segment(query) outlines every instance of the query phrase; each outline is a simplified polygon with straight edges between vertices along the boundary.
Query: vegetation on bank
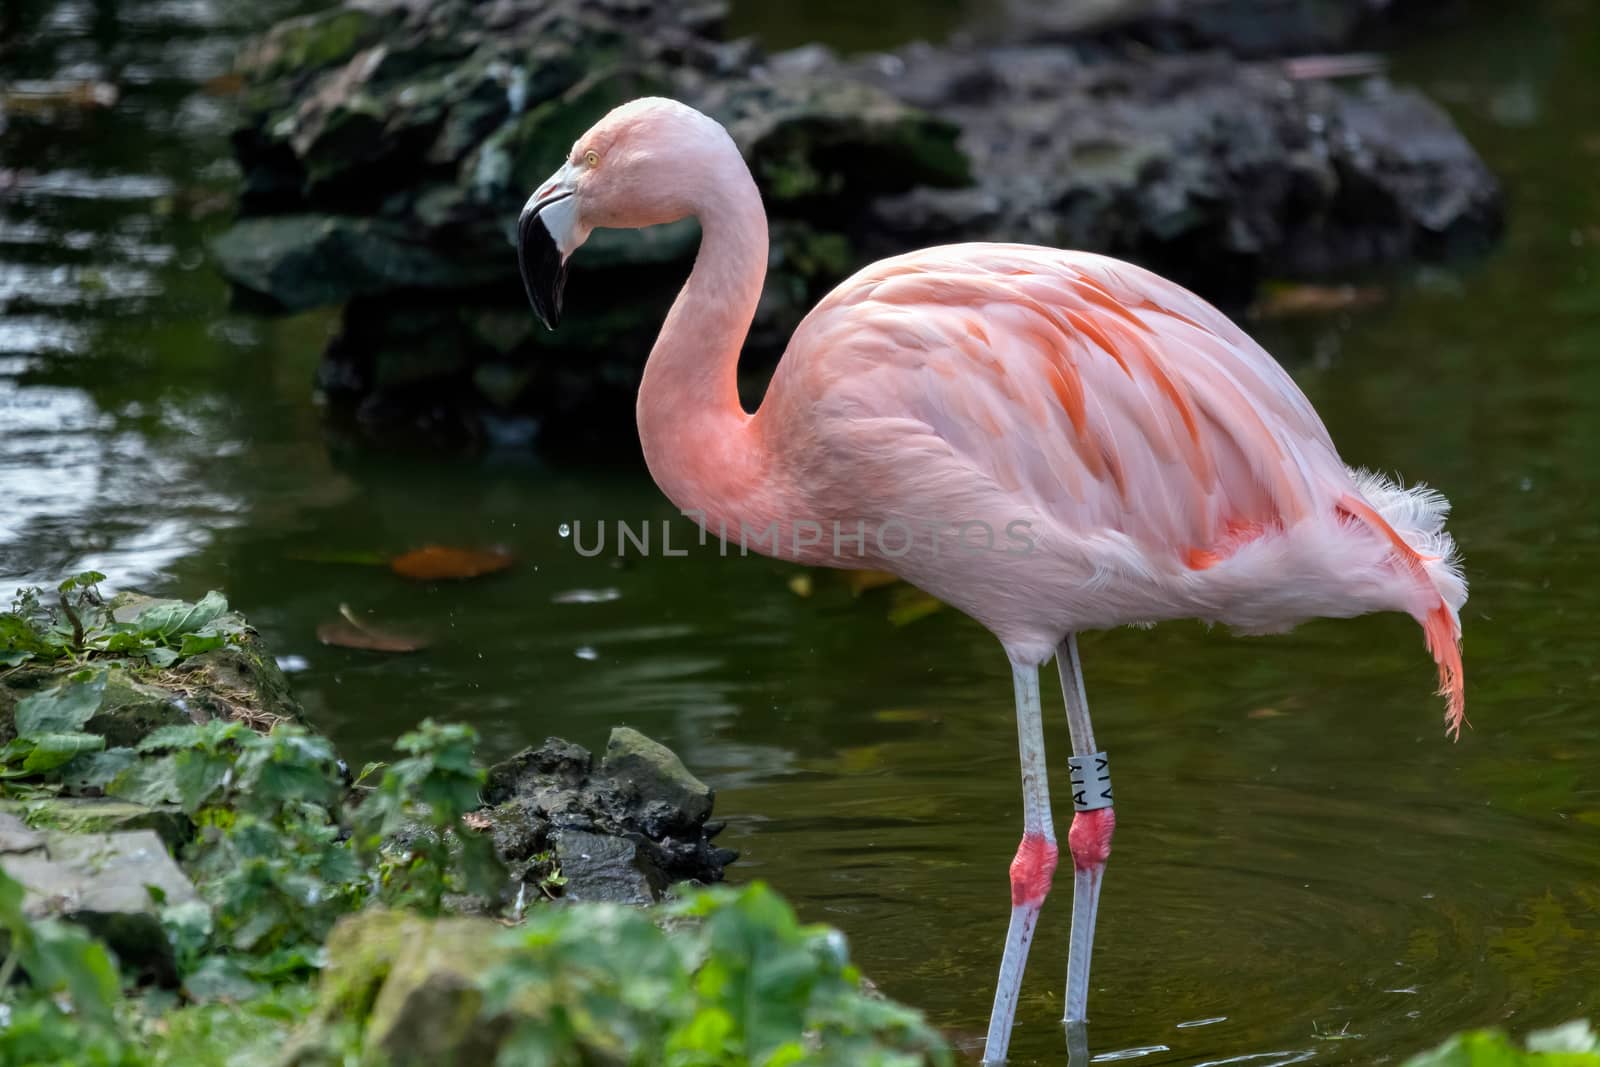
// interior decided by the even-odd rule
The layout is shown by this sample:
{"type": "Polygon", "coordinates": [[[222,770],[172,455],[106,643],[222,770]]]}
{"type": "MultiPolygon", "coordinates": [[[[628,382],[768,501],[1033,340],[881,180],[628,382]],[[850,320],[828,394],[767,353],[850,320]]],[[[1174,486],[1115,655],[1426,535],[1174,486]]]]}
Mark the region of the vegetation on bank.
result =
{"type": "Polygon", "coordinates": [[[187,831],[176,854],[200,896],[182,903],[152,898],[174,964],[175,988],[139,984],[149,974],[46,902],[28,901],[25,887],[3,871],[18,845],[0,846],[0,1063],[60,1067],[162,1067],[166,1065],[408,1063],[885,1064],[949,1063],[945,1043],[914,1011],[866,994],[836,930],[800,924],[789,906],[763,886],[690,892],[650,913],[608,904],[531,908],[527,917],[489,836],[472,825],[485,780],[470,727],[426,722],[397,740],[397,759],[350,775],[327,740],[283,717],[138,724],[144,732],[126,743],[108,744],[108,691],[183,669],[185,661],[248,640],[248,628],[215,592],[195,603],[155,602],[128,616],[98,597],[93,573],[64,582],[53,598],[27,590],[0,622],[0,684],[27,675],[21,698],[0,707],[0,803],[38,829],[61,825],[60,804],[103,794],[151,811],[180,813],[187,831]]]}

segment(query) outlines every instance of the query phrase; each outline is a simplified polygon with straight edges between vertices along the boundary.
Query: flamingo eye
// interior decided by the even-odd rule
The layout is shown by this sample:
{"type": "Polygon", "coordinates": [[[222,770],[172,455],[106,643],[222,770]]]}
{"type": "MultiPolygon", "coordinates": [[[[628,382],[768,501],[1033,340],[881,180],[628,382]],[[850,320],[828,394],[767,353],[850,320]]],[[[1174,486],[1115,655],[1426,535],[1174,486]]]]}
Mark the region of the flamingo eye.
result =
{"type": "Polygon", "coordinates": [[[597,153],[593,150],[587,150],[584,156],[584,160],[587,165],[592,168],[598,166],[600,159],[597,153]]]}

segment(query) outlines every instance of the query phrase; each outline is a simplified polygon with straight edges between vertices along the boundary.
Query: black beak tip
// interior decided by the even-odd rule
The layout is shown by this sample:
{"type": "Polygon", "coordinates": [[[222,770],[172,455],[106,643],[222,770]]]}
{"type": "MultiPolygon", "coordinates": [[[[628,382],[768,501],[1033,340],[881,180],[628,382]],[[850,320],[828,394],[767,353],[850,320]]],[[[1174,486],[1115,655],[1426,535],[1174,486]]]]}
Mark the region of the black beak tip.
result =
{"type": "Polygon", "coordinates": [[[560,323],[566,272],[564,258],[551,235],[536,212],[530,212],[519,218],[518,237],[518,254],[519,268],[530,303],[537,316],[547,329],[555,329],[560,323]]]}

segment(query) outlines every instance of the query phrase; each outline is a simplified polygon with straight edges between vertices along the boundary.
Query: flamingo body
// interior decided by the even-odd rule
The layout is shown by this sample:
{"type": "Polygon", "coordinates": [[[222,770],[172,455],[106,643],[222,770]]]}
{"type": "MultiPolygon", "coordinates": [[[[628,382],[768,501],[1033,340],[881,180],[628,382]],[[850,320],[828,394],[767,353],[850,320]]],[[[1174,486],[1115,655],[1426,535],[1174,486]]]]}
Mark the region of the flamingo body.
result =
{"type": "Polygon", "coordinates": [[[1193,617],[1252,633],[1280,632],[1307,618],[1397,610],[1417,618],[1438,667],[1448,730],[1458,734],[1464,712],[1459,613],[1467,593],[1440,494],[1346,467],[1311,404],[1284,370],[1228,318],[1192,293],[1144,269],[1103,256],[1023,245],[974,243],[928,249],[874,263],[837,286],[799,325],[755,414],[739,405],[736,365],[766,274],[767,228],[759,193],[733,141],[718,123],[673,100],[645,99],[619,107],[577,141],[566,163],[530,199],[519,222],[519,262],[535,308],[550,326],[558,320],[565,261],[595,227],[642,227],[694,215],[704,232],[699,255],[646,363],[636,413],[650,473],[669,498],[710,532],[772,555],[820,565],[887,569],[969,614],[999,637],[1012,664],[1023,776],[1024,835],[1011,869],[1012,909],[984,1061],[1003,1062],[1029,944],[1058,863],[1040,721],[1038,667],[1054,654],[1060,667],[1077,775],[1103,774],[1090,789],[1074,778],[1072,932],[1065,1003],[1068,1023],[1084,1021],[1097,901],[1115,827],[1106,755],[1095,746],[1074,635],[1081,630],[1193,617]]]}
{"type": "MultiPolygon", "coordinates": [[[[887,569],[967,613],[996,634],[1016,660],[1045,663],[1068,632],[1193,617],[1254,634],[1284,631],[1305,619],[1403,610],[1429,628],[1448,698],[1448,723],[1458,729],[1463,703],[1455,648],[1465,588],[1443,520],[1449,506],[1441,495],[1347,468],[1304,394],[1275,360],[1224,315],[1189,291],[1142,268],[1104,256],[1021,245],[974,243],[923,250],[875,263],[840,284],[800,324],[752,421],[752,433],[772,458],[759,504],[746,499],[739,515],[710,513],[705,524],[719,530],[778,520],[783,548],[796,544],[788,526],[798,518],[816,521],[829,536],[788,554],[813,564],[887,569]],[[872,536],[894,519],[913,531],[943,530],[943,550],[934,552],[931,533],[902,553],[903,539],[872,536]],[[953,528],[965,522],[996,533],[995,551],[961,551],[953,528]],[[831,533],[858,531],[862,523],[870,535],[835,552],[831,533]],[[1026,542],[1000,536],[1013,523],[1026,542]]],[[[693,463],[711,481],[724,460],[711,452],[693,463]]],[[[710,496],[690,493],[677,503],[699,512],[710,496]]]]}

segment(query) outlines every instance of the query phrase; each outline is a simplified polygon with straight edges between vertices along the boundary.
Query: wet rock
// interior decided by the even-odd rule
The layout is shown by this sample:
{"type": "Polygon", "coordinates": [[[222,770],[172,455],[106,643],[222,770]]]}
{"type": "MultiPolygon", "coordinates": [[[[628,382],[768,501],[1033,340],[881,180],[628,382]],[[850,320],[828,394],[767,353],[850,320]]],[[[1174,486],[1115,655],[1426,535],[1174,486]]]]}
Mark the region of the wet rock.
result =
{"type": "Polygon", "coordinates": [[[470,259],[452,260],[420,240],[419,232],[403,223],[381,219],[318,215],[283,215],[242,221],[216,239],[211,247],[221,267],[233,281],[285,310],[296,311],[343,302],[353,296],[416,289],[455,289],[491,281],[504,273],[503,264],[474,262],[470,259]]]}
{"type": "Polygon", "coordinates": [[[663,873],[642,855],[638,844],[626,838],[597,834],[575,829],[564,829],[554,835],[556,861],[563,879],[562,898],[575,901],[604,901],[632,905],[647,905],[658,901],[666,887],[663,873]]]}
{"type": "Polygon", "coordinates": [[[671,883],[681,881],[716,882],[738,854],[710,843],[721,827],[707,823],[714,797],[712,791],[691,774],[673,752],[626,726],[613,731],[605,758],[598,767],[587,748],[553,737],[537,748],[528,748],[490,769],[483,795],[488,807],[479,813],[513,874],[536,891],[579,899],[645,903],[657,900],[671,883]]]}
{"type": "Polygon", "coordinates": [[[1170,52],[1219,47],[1239,56],[1279,56],[1343,48],[1351,44],[1360,31],[1383,19],[1389,4],[1358,0],[1101,0],[1069,4],[1054,3],[1050,0],[1004,0],[978,28],[980,34],[1009,41],[1094,42],[1129,43],[1170,52]]]}
{"type": "Polygon", "coordinates": [[[30,831],[15,815],[0,813],[0,860],[9,876],[25,886],[24,911],[32,919],[56,917],[79,923],[110,945],[124,966],[149,979],[171,985],[177,982],[175,962],[159,917],[163,906],[200,905],[200,897],[166,850],[159,835],[149,830],[84,834],[30,831]]]}
{"type": "Polygon", "coordinates": [[[690,772],[674,752],[628,726],[612,729],[601,766],[601,772],[630,789],[649,829],[663,834],[702,825],[712,810],[713,791],[690,772]]]}
{"type": "Polygon", "coordinates": [[[1111,252],[1145,264],[1226,303],[1244,300],[1262,275],[1303,275],[1347,270],[1401,259],[1483,249],[1496,237],[1501,221],[1501,193],[1493,177],[1444,114],[1416,93],[1371,77],[1352,90],[1294,78],[1272,65],[1243,65],[1217,54],[1088,63],[1071,50],[1037,46],[953,51],[919,44],[887,56],[865,57],[818,68],[899,88],[920,104],[956,119],[980,182],[977,190],[919,190],[872,204],[876,235],[865,246],[885,254],[915,241],[1006,240],[1111,252]]]}
{"type": "Polygon", "coordinates": [[[371,5],[353,5],[283,20],[244,51],[237,63],[238,69],[260,85],[282,77],[300,77],[346,61],[357,52],[377,41],[393,21],[371,5]]]}

